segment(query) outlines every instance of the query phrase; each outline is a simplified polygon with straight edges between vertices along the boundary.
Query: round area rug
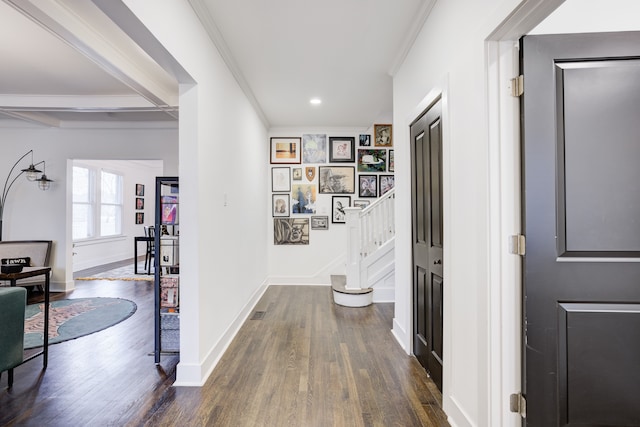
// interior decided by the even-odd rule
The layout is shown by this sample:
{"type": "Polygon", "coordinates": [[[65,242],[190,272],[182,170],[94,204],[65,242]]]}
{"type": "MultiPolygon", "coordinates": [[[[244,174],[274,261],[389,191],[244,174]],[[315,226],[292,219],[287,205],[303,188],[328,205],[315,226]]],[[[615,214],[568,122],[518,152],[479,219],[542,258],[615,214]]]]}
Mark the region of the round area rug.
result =
{"type": "MultiPolygon", "coordinates": [[[[112,326],[128,318],[136,311],[137,307],[135,303],[126,299],[97,297],[93,298],[65,299],[51,302],[49,317],[49,344],[54,344],[94,333],[112,326]]],[[[25,315],[25,337],[24,348],[28,349],[43,346],[43,340],[44,314],[43,316],[44,303],[27,305],[25,315]]]]}

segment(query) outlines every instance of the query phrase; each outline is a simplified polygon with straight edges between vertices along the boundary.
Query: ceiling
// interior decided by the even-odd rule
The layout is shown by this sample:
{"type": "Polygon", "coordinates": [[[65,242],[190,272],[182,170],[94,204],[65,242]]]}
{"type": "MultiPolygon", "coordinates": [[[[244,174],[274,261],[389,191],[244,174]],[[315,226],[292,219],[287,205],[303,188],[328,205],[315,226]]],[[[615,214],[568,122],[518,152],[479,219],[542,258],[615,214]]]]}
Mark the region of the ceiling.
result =
{"type": "MultiPolygon", "coordinates": [[[[401,63],[436,0],[269,0],[189,0],[241,87],[258,111],[267,127],[368,127],[381,118],[389,118],[392,112],[392,76],[401,63]],[[322,104],[314,106],[308,102],[313,97],[322,98],[322,104]]],[[[101,126],[176,125],[178,117],[178,82],[189,78],[139,23],[119,0],[1,0],[0,7],[0,126],[19,121],[54,127],[101,126]]]]}

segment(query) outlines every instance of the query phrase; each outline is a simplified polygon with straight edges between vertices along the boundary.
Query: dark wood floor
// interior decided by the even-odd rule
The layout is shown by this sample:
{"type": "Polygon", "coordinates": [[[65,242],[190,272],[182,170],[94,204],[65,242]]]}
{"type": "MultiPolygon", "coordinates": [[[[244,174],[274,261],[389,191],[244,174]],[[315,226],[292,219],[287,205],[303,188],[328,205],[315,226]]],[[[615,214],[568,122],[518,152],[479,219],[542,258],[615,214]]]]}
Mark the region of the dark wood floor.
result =
{"type": "Polygon", "coordinates": [[[393,304],[376,304],[367,308],[351,309],[333,305],[329,287],[305,286],[277,286],[269,288],[255,310],[265,312],[260,320],[247,320],[203,388],[172,387],[177,357],[166,356],[157,368],[150,353],[153,347],[153,294],[151,282],[133,281],[78,281],[76,291],[55,297],[76,298],[91,296],[110,296],[131,299],[138,305],[137,313],[120,324],[89,336],[50,346],[49,368],[43,374],[40,357],[17,368],[13,388],[6,389],[7,374],[3,374],[0,383],[0,425],[39,426],[103,426],[140,425],[157,426],[447,426],[439,392],[413,357],[407,357],[390,333],[393,304]]]}

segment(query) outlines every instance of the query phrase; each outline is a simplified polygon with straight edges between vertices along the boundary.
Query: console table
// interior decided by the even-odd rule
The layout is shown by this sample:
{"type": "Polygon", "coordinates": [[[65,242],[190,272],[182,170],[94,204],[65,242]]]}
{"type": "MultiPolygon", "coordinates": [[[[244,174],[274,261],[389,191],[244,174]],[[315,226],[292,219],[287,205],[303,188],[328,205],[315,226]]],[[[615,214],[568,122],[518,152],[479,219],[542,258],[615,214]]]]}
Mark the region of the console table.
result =
{"type": "MultiPolygon", "coordinates": [[[[42,351],[32,355],[23,361],[22,363],[29,361],[43,354],[43,366],[45,370],[48,362],[49,326],[50,291],[50,277],[51,267],[24,267],[21,272],[13,273],[0,273],[0,280],[9,281],[11,286],[13,287],[17,286],[17,280],[43,275],[45,279],[45,285],[44,290],[45,296],[44,319],[43,344],[43,349],[42,351]]],[[[10,371],[10,375],[14,374],[12,368],[10,371]]]]}

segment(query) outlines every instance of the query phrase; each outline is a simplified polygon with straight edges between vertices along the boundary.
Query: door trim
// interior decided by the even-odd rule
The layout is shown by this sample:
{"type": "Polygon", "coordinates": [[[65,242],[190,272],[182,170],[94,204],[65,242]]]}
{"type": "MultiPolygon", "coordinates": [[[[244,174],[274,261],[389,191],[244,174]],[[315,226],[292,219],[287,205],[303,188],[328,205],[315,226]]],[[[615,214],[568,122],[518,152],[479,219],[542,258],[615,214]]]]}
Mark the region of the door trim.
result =
{"type": "Polygon", "coordinates": [[[522,418],[517,414],[510,413],[509,394],[521,391],[522,365],[521,331],[522,319],[521,301],[522,289],[521,260],[519,256],[510,254],[508,248],[508,236],[521,233],[521,193],[519,99],[511,97],[506,83],[518,74],[519,51],[517,39],[531,30],[562,4],[565,0],[524,0],[486,39],[486,74],[489,150],[488,156],[489,164],[489,237],[488,245],[489,266],[487,311],[489,350],[486,361],[485,388],[478,392],[488,395],[488,408],[482,408],[479,419],[486,420],[486,425],[517,427],[522,426],[522,418]]]}

